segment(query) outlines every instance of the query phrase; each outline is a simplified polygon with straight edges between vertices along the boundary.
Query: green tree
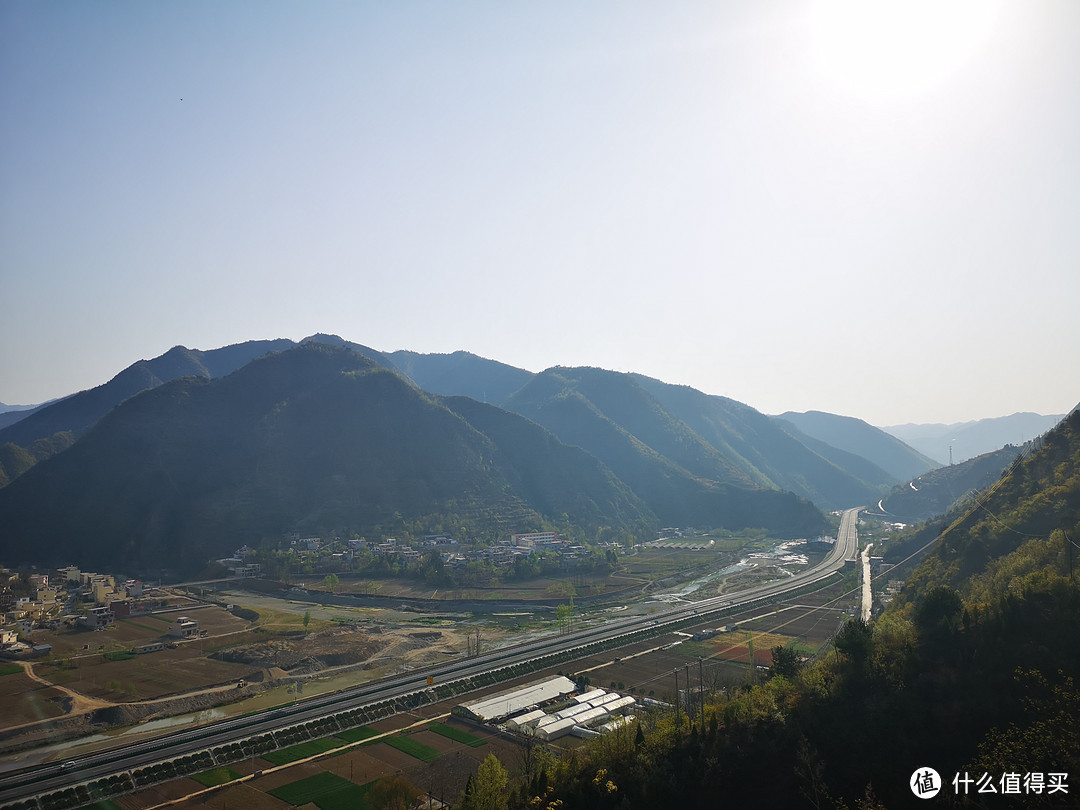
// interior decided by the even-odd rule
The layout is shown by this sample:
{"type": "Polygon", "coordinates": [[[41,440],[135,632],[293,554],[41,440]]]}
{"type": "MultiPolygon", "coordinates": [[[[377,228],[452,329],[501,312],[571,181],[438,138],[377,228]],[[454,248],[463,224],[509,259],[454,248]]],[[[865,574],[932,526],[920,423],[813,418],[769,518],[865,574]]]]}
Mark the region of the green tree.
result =
{"type": "Polygon", "coordinates": [[[334,573],[329,573],[324,579],[324,583],[331,594],[334,593],[339,583],[339,577],[334,573]]]}
{"type": "Polygon", "coordinates": [[[950,587],[942,585],[930,588],[916,607],[915,616],[915,623],[921,634],[936,636],[947,635],[956,629],[957,620],[963,609],[963,603],[959,595],[950,587]]]}
{"type": "Polygon", "coordinates": [[[556,615],[561,631],[565,633],[570,632],[572,621],[573,609],[567,604],[561,604],[556,607],[556,615]]]}
{"type": "Polygon", "coordinates": [[[509,774],[497,757],[490,753],[480,764],[474,777],[465,792],[461,805],[461,810],[506,810],[508,799],[507,787],[509,780],[509,774]]]}
{"type": "Polygon", "coordinates": [[[372,784],[366,797],[367,803],[375,810],[408,810],[415,806],[421,794],[413,785],[400,775],[392,775],[377,780],[372,784]]]}
{"type": "Polygon", "coordinates": [[[778,676],[793,680],[797,677],[802,667],[802,660],[794,647],[779,645],[771,649],[772,663],[769,669],[769,676],[774,677],[778,676]]]}
{"type": "Polygon", "coordinates": [[[840,653],[845,654],[850,659],[855,670],[862,671],[870,657],[873,645],[870,625],[860,619],[851,619],[845,623],[834,640],[835,649],[840,653]]]}
{"type": "Polygon", "coordinates": [[[303,626],[306,632],[311,620],[311,614],[310,610],[306,610],[304,614],[303,619],[303,626]]]}

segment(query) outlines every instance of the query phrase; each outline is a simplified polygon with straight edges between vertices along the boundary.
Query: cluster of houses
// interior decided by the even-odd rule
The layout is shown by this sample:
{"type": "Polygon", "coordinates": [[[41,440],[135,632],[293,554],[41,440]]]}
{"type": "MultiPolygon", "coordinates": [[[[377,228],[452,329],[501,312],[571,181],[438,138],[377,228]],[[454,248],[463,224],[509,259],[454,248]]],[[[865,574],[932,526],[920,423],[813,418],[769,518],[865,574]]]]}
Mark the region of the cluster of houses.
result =
{"type": "Polygon", "coordinates": [[[103,629],[115,623],[116,618],[149,613],[151,609],[150,601],[147,597],[147,588],[141,581],[133,580],[118,582],[114,576],[92,572],[84,572],[74,565],[57,570],[70,589],[80,596],[84,603],[93,603],[84,615],[76,616],[70,615],[63,617],[69,621],[73,619],[85,626],[95,629],[103,629]]]}
{"type": "MultiPolygon", "coordinates": [[[[561,568],[569,570],[576,568],[579,560],[590,555],[590,548],[559,537],[557,532],[515,533],[493,546],[475,547],[463,544],[444,534],[428,535],[415,540],[405,541],[390,537],[379,540],[358,539],[325,541],[320,538],[295,535],[290,539],[289,550],[298,561],[310,563],[314,572],[325,573],[349,570],[351,562],[360,554],[369,553],[383,554],[408,564],[419,561],[433,551],[440,554],[445,565],[451,568],[462,568],[475,561],[482,561],[498,567],[512,567],[515,559],[535,553],[551,552],[558,554],[561,568]]],[[[229,557],[217,560],[235,577],[262,576],[260,566],[252,561],[255,550],[243,545],[229,557]]],[[[601,548],[621,549],[618,543],[606,543],[601,548]]]]}
{"type": "Polygon", "coordinates": [[[114,576],[82,571],[77,566],[67,566],[52,573],[31,573],[28,578],[30,595],[12,596],[11,585],[21,578],[19,574],[3,569],[2,574],[8,586],[0,617],[0,655],[7,657],[22,657],[44,655],[52,651],[48,644],[32,644],[31,637],[34,630],[40,628],[56,630],[64,626],[82,626],[94,629],[104,629],[114,624],[117,618],[148,613],[152,607],[145,584],[136,580],[118,582],[114,576]]]}
{"type": "MultiPolygon", "coordinates": [[[[374,551],[399,556],[405,559],[418,559],[431,550],[441,551],[444,564],[451,568],[463,568],[472,562],[479,561],[486,562],[496,567],[511,568],[517,558],[546,552],[558,554],[561,568],[569,570],[577,567],[578,561],[588,556],[592,551],[587,547],[559,537],[558,532],[533,532],[529,533],[515,533],[495,545],[478,547],[462,546],[444,535],[427,536],[413,545],[403,544],[393,538],[367,547],[374,551]]],[[[601,549],[611,548],[620,549],[619,545],[615,543],[602,544],[601,549]]],[[[349,541],[355,544],[365,541],[349,541]]]]}
{"type": "Polygon", "coordinates": [[[231,557],[220,559],[216,561],[222,565],[234,576],[242,578],[262,576],[261,565],[250,560],[256,554],[256,550],[245,544],[236,550],[231,557]]]}
{"type": "Polygon", "coordinates": [[[9,587],[21,578],[19,574],[5,569],[0,569],[5,585],[2,613],[0,617],[0,655],[7,657],[25,657],[45,655],[51,652],[51,646],[46,644],[36,645],[29,641],[34,626],[58,626],[67,604],[64,589],[50,583],[49,574],[32,573],[29,577],[30,594],[14,597],[9,587]]]}

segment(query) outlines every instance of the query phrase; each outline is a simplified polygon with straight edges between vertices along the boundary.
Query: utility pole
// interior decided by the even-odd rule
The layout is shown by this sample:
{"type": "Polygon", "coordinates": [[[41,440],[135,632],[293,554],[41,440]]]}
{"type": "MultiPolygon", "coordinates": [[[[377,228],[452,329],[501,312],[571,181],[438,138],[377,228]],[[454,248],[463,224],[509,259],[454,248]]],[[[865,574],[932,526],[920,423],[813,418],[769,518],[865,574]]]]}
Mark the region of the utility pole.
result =
{"type": "Polygon", "coordinates": [[[699,698],[701,721],[701,727],[702,733],[704,736],[705,728],[705,712],[703,694],[703,660],[701,656],[698,657],[699,669],[699,698]]]}
{"type": "Polygon", "coordinates": [[[678,670],[676,666],[674,670],[675,684],[675,696],[676,718],[676,729],[680,728],[680,706],[679,689],[678,670]]]}
{"type": "Polygon", "coordinates": [[[749,630],[749,635],[747,644],[748,646],[750,672],[751,676],[751,682],[756,683],[757,678],[756,673],[757,674],[753,638],[753,632],[749,630]]]}
{"type": "Polygon", "coordinates": [[[691,698],[691,690],[689,672],[689,663],[685,661],[684,666],[686,689],[688,695],[687,706],[687,710],[688,720],[692,729],[693,719],[691,698]]]}

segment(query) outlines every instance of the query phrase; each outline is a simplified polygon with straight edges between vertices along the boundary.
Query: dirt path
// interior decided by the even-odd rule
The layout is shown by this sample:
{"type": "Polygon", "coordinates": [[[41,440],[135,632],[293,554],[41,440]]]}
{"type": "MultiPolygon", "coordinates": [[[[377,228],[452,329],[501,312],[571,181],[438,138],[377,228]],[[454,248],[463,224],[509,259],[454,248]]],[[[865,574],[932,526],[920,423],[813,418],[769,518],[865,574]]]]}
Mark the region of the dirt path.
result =
{"type": "Polygon", "coordinates": [[[87,713],[96,709],[109,707],[116,704],[110,702],[88,697],[65,687],[56,684],[41,677],[34,672],[33,664],[28,662],[19,662],[28,678],[45,686],[59,690],[71,698],[71,708],[65,713],[69,715],[74,714],[87,713]]]}

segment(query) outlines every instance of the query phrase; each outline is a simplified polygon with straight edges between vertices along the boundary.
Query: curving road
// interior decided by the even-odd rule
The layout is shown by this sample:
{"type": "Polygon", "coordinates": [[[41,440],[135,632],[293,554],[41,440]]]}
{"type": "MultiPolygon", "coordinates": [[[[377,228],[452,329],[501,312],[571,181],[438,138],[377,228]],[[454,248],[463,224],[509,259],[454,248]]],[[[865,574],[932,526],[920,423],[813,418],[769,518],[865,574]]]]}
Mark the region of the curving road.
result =
{"type": "Polygon", "coordinates": [[[83,756],[66,768],[57,762],[18,772],[0,779],[0,802],[9,802],[171,759],[306,722],[322,717],[428,690],[427,677],[432,676],[436,683],[447,683],[521,663],[533,661],[648,630],[660,631],[665,626],[764,601],[823,580],[856,559],[858,507],[844,511],[835,546],[821,563],[790,578],[680,606],[649,616],[632,616],[606,621],[598,626],[559,636],[528,641],[514,647],[498,649],[474,658],[454,661],[248,716],[233,718],[125,747],[83,756]]]}

